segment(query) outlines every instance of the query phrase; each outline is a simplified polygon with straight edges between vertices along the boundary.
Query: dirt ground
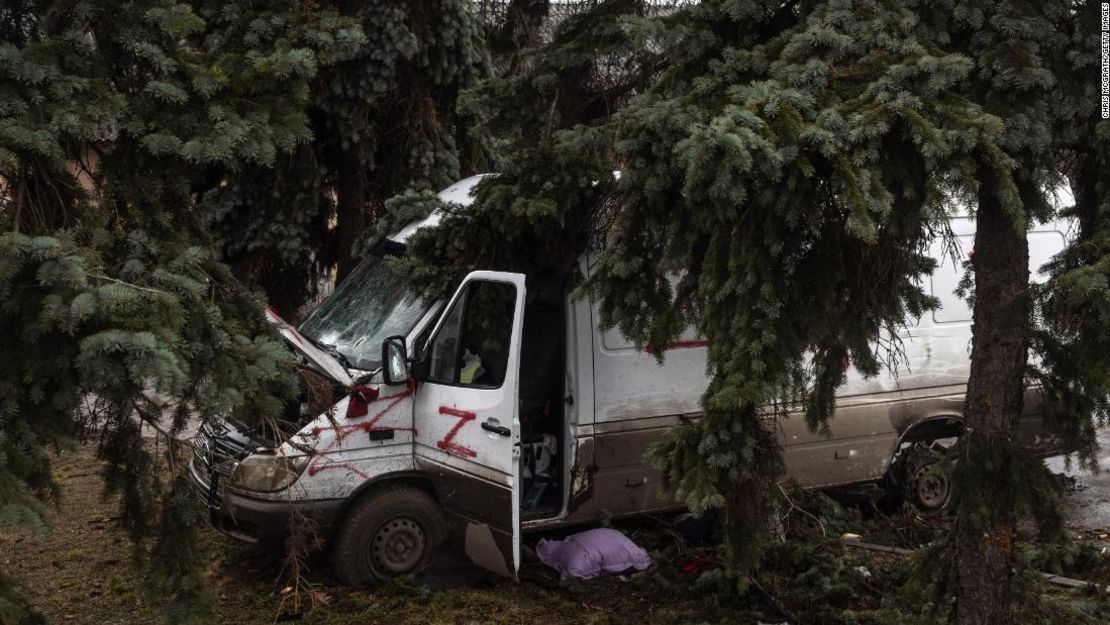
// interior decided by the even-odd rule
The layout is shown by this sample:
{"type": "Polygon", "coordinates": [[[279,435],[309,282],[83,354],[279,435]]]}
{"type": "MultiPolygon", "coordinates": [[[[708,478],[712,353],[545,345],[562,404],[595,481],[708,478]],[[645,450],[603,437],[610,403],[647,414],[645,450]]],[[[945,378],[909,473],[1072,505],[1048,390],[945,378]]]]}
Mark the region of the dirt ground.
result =
{"type": "MultiPolygon", "coordinates": [[[[300,623],[328,625],[485,624],[529,624],[582,623],[654,625],[658,624],[783,622],[781,614],[753,611],[750,604],[730,603],[713,592],[698,592],[688,585],[666,588],[640,578],[613,577],[586,583],[560,583],[546,567],[535,562],[524,564],[521,583],[512,583],[490,575],[448,554],[439,554],[429,575],[404,585],[399,584],[365,591],[342,588],[330,576],[327,563],[321,556],[311,560],[309,578],[329,602],[294,618],[300,623]]],[[[56,475],[62,491],[61,503],[51,514],[51,527],[37,530],[25,527],[0,527],[0,570],[17,582],[24,597],[53,624],[163,624],[161,607],[143,596],[143,581],[132,566],[132,545],[118,522],[118,501],[103,498],[100,465],[88,449],[62,453],[56,460],[56,475]]],[[[290,619],[282,604],[281,556],[245,547],[206,527],[202,535],[203,548],[210,557],[209,578],[217,597],[217,620],[230,624],[271,623],[290,619]]],[[[663,520],[648,519],[622,528],[640,544],[653,550],[670,530],[663,520]]],[[[1070,505],[1073,511],[1095,507],[1109,495],[1099,488],[1101,476],[1086,476],[1070,505]]],[[[668,562],[657,561],[656,573],[664,566],[676,573],[694,557],[681,551],[668,562]]],[[[893,532],[888,535],[865,536],[865,540],[891,544],[913,540],[893,532]]],[[[865,564],[881,576],[883,555],[868,555],[865,564]]],[[[1110,526],[1100,515],[1080,515],[1079,521],[1104,527],[1110,526]]]]}
{"type": "MultiPolygon", "coordinates": [[[[438,556],[432,576],[414,585],[379,588],[371,592],[346,590],[333,582],[321,557],[311,561],[311,578],[329,598],[329,604],[307,612],[298,622],[309,624],[443,624],[476,623],[541,625],[559,623],[695,623],[705,607],[698,597],[674,597],[649,601],[641,594],[620,592],[620,577],[598,583],[587,601],[569,592],[536,563],[521,572],[528,580],[519,584],[497,579],[446,554],[438,556]]],[[[63,492],[60,507],[52,512],[51,528],[39,530],[23,527],[0,527],[0,569],[19,584],[21,592],[49,623],[98,624],[162,624],[162,611],[143,598],[142,583],[131,566],[132,548],[125,531],[117,524],[118,502],[103,499],[98,461],[88,451],[64,452],[56,461],[56,473],[63,492]]],[[[238,544],[207,528],[201,540],[211,557],[210,578],[218,594],[218,620],[228,624],[273,623],[281,614],[281,564],[279,558],[238,544]]]]}

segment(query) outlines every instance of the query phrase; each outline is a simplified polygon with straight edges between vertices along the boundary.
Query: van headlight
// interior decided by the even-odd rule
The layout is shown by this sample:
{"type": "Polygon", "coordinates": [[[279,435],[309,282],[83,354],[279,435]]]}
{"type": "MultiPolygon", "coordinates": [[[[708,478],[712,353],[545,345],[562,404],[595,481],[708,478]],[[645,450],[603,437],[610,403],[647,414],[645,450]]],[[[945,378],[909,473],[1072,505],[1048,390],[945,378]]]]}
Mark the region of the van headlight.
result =
{"type": "Polygon", "coordinates": [[[257,492],[274,492],[282,490],[288,487],[297,479],[307,466],[309,462],[309,457],[305,455],[290,457],[280,454],[252,454],[243,459],[234,470],[231,482],[233,488],[257,492]]]}

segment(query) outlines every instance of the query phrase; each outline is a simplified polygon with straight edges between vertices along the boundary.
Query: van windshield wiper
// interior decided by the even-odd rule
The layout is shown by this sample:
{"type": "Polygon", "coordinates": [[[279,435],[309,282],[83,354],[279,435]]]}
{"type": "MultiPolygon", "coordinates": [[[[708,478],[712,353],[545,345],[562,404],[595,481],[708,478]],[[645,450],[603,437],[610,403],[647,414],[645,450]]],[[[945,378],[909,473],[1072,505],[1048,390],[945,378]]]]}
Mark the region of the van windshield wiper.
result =
{"type": "Polygon", "coordinates": [[[352,367],[348,358],[337,349],[335,345],[320,341],[306,334],[301,334],[306,338],[314,345],[327,353],[336,359],[344,368],[349,374],[352,367]]]}
{"type": "Polygon", "coordinates": [[[351,368],[351,365],[347,357],[337,349],[335,345],[324,343],[320,343],[320,347],[326,351],[330,355],[336,358],[348,373],[351,368]]]}

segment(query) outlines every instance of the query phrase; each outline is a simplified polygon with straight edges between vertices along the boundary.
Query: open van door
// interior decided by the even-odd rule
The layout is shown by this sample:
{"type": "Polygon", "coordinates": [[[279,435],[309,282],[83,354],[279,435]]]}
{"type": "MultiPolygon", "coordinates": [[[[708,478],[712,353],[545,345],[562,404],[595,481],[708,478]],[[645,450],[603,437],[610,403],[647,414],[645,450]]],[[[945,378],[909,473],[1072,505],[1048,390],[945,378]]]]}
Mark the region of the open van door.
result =
{"type": "Polygon", "coordinates": [[[518,381],[526,280],[522,274],[480,271],[469,274],[453,296],[428,339],[415,367],[417,384],[413,412],[415,462],[432,480],[452,530],[462,536],[466,554],[479,566],[515,579],[520,559],[520,427],[518,409],[518,381]]]}

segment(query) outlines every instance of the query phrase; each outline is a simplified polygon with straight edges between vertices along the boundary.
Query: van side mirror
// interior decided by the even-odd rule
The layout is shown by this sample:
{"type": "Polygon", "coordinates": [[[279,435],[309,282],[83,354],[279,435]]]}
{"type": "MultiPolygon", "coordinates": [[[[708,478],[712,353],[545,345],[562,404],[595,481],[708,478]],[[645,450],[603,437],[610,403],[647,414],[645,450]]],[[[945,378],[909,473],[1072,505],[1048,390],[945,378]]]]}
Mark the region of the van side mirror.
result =
{"type": "Polygon", "coordinates": [[[382,345],[383,380],[386,385],[406,383],[410,378],[409,366],[405,338],[401,336],[393,336],[386,339],[382,345]]]}

